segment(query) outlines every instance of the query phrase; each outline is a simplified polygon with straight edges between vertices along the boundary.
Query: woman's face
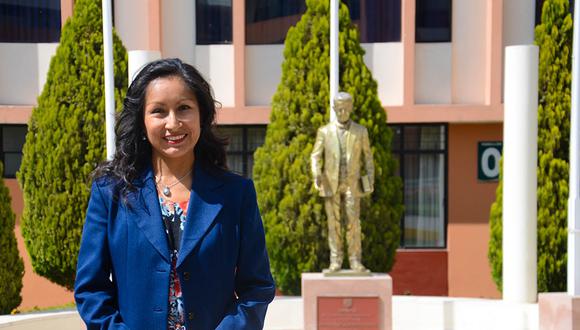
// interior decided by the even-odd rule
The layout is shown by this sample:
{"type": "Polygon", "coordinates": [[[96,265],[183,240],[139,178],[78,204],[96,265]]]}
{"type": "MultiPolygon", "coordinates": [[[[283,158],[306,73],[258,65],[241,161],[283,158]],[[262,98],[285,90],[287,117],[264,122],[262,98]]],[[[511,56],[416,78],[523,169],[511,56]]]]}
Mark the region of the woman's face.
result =
{"type": "Polygon", "coordinates": [[[193,160],[193,150],[200,137],[200,117],[199,106],[195,95],[179,77],[172,76],[158,78],[150,82],[145,92],[144,123],[147,138],[151,145],[154,157],[160,157],[167,160],[172,159],[187,161],[193,160]]]}

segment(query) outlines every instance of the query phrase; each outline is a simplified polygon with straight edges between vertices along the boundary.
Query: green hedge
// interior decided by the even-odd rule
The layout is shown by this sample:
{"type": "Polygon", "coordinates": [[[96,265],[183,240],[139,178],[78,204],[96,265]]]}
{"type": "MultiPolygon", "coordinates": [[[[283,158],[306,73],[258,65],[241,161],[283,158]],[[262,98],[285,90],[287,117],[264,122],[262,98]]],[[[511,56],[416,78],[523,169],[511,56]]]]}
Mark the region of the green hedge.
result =
{"type": "MultiPolygon", "coordinates": [[[[51,61],[45,86],[31,117],[23,151],[23,158],[18,178],[23,190],[25,206],[22,223],[23,234],[32,263],[35,272],[69,289],[73,288],[79,244],[89,195],[89,177],[94,168],[105,158],[105,119],[103,46],[101,1],[76,0],[72,18],[63,27],[59,48],[51,61]]],[[[119,38],[114,33],[115,85],[116,102],[119,109],[127,87],[127,54],[119,38]]]]}
{"type": "MultiPolygon", "coordinates": [[[[301,272],[317,272],[328,266],[329,258],[326,217],[322,200],[314,189],[310,167],[310,155],[315,139],[317,129],[329,121],[329,2],[322,0],[306,0],[307,10],[295,27],[290,28],[286,38],[281,80],[272,102],[272,111],[264,145],[255,152],[254,177],[266,232],[266,238],[273,274],[279,289],[286,294],[299,295],[301,272]]],[[[399,245],[400,235],[399,222],[402,215],[402,185],[400,179],[394,175],[396,163],[390,152],[392,133],[386,123],[386,115],[377,96],[377,84],[363,61],[364,51],[360,45],[358,30],[351,22],[347,7],[342,3],[340,10],[340,89],[354,96],[354,111],[351,118],[368,128],[376,169],[375,190],[371,197],[361,199],[361,223],[363,234],[363,263],[374,272],[387,272],[392,268],[396,249],[399,245]]]]}

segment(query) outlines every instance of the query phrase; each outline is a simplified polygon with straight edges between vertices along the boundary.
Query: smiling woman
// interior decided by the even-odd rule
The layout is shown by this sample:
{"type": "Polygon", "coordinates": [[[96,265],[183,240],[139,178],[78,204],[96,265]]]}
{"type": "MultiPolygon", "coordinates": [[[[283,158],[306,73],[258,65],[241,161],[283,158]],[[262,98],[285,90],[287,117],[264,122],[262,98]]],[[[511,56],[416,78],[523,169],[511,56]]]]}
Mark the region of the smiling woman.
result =
{"type": "MultiPolygon", "coordinates": [[[[162,187],[163,194],[167,197],[172,197],[171,188],[186,179],[192,172],[194,161],[194,149],[199,139],[200,133],[200,127],[199,108],[196,96],[187,86],[183,80],[175,76],[157,78],[152,81],[146,89],[144,123],[147,139],[152,147],[152,159],[159,175],[156,179],[158,186],[162,187]],[[164,166],[168,175],[163,175],[164,166]],[[179,174],[177,179],[175,173],[179,174]],[[172,183],[169,184],[168,177],[172,183]]],[[[189,192],[186,185],[176,186],[177,194],[176,199],[183,200],[188,198],[189,192]]]]}
{"type": "Polygon", "coordinates": [[[262,329],[267,306],[273,298],[275,290],[265,246],[264,232],[256,200],[256,193],[252,182],[229,172],[226,167],[225,142],[214,134],[215,102],[209,85],[195,68],[176,59],[166,59],[150,63],[141,70],[129,88],[116,126],[117,150],[113,160],[99,166],[96,170],[80,249],[75,288],[75,297],[80,314],[89,329],[192,329],[262,329]]]}
{"type": "MultiPolygon", "coordinates": [[[[168,178],[163,176],[163,167],[170,167],[177,170],[176,174],[183,173],[191,173],[194,161],[194,149],[200,135],[200,123],[198,102],[195,95],[180,78],[171,76],[158,78],[151,82],[146,89],[144,123],[147,139],[152,147],[152,159],[159,171],[159,183],[163,184],[168,178]]],[[[185,179],[184,174],[179,174],[180,179],[185,179]]]]}

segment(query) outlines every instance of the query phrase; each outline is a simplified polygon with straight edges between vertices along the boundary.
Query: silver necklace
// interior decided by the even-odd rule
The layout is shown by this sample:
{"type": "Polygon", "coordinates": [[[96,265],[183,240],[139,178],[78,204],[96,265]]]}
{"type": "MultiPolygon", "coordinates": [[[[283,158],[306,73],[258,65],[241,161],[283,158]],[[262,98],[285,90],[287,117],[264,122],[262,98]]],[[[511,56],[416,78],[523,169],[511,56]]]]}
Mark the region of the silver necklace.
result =
{"type": "Polygon", "coordinates": [[[193,168],[192,168],[185,174],[179,178],[174,182],[171,184],[167,185],[163,185],[161,182],[161,178],[160,176],[158,181],[157,179],[157,184],[162,187],[162,192],[166,197],[170,197],[171,196],[171,192],[170,188],[171,188],[179,183],[187,176],[192,172],[193,168]]]}

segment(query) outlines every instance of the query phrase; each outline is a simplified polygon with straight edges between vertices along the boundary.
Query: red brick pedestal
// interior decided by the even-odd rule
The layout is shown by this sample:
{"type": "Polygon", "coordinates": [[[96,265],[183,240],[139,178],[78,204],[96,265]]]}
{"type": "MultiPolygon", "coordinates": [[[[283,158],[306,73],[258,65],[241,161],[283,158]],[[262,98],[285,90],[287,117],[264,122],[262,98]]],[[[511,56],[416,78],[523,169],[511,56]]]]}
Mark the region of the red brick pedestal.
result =
{"type": "Polygon", "coordinates": [[[538,295],[539,315],[539,330],[580,330],[580,296],[571,296],[566,293],[542,293],[538,295]]]}
{"type": "Polygon", "coordinates": [[[304,330],[331,330],[335,329],[346,330],[350,329],[381,330],[392,330],[392,282],[391,277],[385,274],[372,274],[372,276],[364,276],[326,277],[321,273],[302,273],[302,294],[304,306],[304,330]]]}

